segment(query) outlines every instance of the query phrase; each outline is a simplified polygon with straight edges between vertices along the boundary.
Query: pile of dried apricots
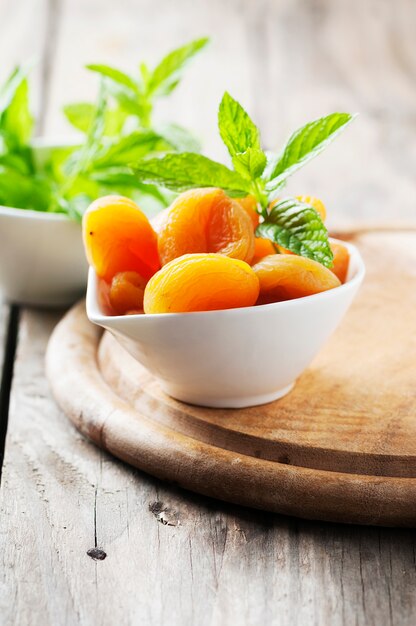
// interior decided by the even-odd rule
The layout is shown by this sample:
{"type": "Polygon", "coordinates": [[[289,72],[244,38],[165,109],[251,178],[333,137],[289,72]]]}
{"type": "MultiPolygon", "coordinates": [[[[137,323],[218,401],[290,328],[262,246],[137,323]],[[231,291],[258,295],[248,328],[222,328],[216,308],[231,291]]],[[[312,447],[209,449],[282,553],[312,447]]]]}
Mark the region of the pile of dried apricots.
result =
{"type": "MultiPolygon", "coordinates": [[[[85,213],[83,221],[83,235],[87,258],[100,280],[100,304],[107,314],[118,315],[143,313],[150,314],[217,310],[250,306],[303,297],[337,287],[345,281],[348,269],[349,255],[347,248],[339,243],[331,242],[334,260],[331,270],[317,262],[294,254],[278,247],[269,240],[256,237],[255,233],[259,220],[254,198],[232,199],[219,188],[189,190],[179,195],[169,207],[157,215],[151,222],[132,200],[119,196],[106,196],[95,201],[85,213]]],[[[300,200],[310,203],[325,220],[325,208],[318,199],[303,196],[300,200]]]]}

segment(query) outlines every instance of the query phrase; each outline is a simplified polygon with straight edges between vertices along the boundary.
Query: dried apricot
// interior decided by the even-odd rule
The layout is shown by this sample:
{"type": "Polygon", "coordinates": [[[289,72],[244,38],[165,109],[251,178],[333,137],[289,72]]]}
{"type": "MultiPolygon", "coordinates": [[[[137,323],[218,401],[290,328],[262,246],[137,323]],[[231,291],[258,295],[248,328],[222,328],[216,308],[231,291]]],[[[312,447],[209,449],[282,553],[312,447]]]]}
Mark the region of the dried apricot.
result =
{"type": "Polygon", "coordinates": [[[116,274],[112,280],[109,295],[109,301],[114,312],[119,315],[125,314],[131,311],[141,310],[143,307],[144,290],[147,282],[138,272],[127,271],[116,274]]]}
{"type": "Polygon", "coordinates": [[[83,236],[86,253],[89,264],[93,266],[98,276],[110,282],[117,273],[127,271],[135,271],[145,278],[149,278],[159,269],[160,265],[157,248],[157,237],[147,218],[133,201],[127,198],[119,196],[107,196],[94,201],[85,213],[83,220],[83,236]]]}
{"type": "Polygon", "coordinates": [[[277,250],[280,254],[293,255],[297,254],[293,252],[288,249],[285,248],[277,244],[276,243],[277,250]]]}
{"type": "Polygon", "coordinates": [[[253,230],[255,230],[259,224],[260,216],[256,209],[257,207],[257,201],[255,197],[251,195],[242,198],[238,198],[238,202],[246,212],[250,218],[252,222],[253,226],[253,230]]]}
{"type": "Polygon", "coordinates": [[[341,284],[339,280],[332,271],[315,261],[296,255],[276,254],[264,258],[252,267],[259,280],[260,286],[260,295],[258,303],[265,303],[297,298],[314,294],[337,287],[341,284]]]}
{"type": "Polygon", "coordinates": [[[144,310],[147,314],[178,312],[205,311],[254,306],[259,293],[259,281],[252,269],[246,262],[217,254],[188,254],[175,259],[165,265],[151,278],[146,287],[144,297],[144,310]]]}
{"type": "Polygon", "coordinates": [[[326,210],[325,206],[321,200],[315,197],[311,196],[296,196],[297,200],[304,203],[312,206],[318,213],[324,222],[326,218],[326,210]]]}
{"type": "Polygon", "coordinates": [[[340,243],[331,241],[330,244],[333,254],[333,264],[331,270],[339,279],[343,283],[345,282],[348,272],[350,255],[347,247],[340,243]]]}
{"type": "Polygon", "coordinates": [[[253,259],[252,264],[256,263],[261,259],[267,256],[278,253],[276,247],[271,240],[263,238],[255,237],[255,250],[253,259]]]}
{"type": "Polygon", "coordinates": [[[192,253],[219,253],[234,258],[250,262],[254,252],[254,235],[251,219],[238,202],[228,197],[222,190],[214,188],[190,190],[178,196],[170,207],[159,215],[152,223],[158,234],[158,250],[162,265],[182,255],[192,253]]]}
{"type": "Polygon", "coordinates": [[[112,306],[111,306],[109,294],[110,294],[110,284],[102,279],[98,279],[98,300],[99,306],[102,312],[106,315],[112,315],[113,313],[112,306]]]}

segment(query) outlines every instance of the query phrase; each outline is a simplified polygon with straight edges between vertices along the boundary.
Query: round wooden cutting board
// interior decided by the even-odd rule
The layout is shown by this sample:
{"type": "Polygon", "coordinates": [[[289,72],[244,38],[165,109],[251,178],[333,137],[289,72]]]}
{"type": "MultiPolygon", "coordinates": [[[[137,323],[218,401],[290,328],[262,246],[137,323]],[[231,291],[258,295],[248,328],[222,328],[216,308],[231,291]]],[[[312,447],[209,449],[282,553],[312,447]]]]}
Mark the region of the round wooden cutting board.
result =
{"type": "Polygon", "coordinates": [[[291,394],[273,403],[248,409],[226,410],[200,408],[175,401],[160,390],[158,382],[123,349],[112,336],[88,323],[83,302],[74,307],[58,325],[51,338],[47,355],[47,372],[56,400],[80,431],[101,447],[123,460],[153,475],[198,492],[235,503],[306,518],[365,524],[416,526],[416,231],[358,231],[348,237],[360,248],[367,266],[367,274],[363,288],[339,329],[309,369],[303,374],[291,394]]]}

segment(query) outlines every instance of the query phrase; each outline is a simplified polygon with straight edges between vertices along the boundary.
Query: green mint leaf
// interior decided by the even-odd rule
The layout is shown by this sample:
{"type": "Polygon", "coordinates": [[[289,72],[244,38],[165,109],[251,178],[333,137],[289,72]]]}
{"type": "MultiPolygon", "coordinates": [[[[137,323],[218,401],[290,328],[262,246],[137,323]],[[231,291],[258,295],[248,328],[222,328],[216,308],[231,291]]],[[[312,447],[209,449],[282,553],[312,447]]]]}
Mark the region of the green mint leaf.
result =
{"type": "Polygon", "coordinates": [[[271,159],[265,171],[265,177],[268,182],[267,188],[271,191],[275,190],[281,183],[286,178],[324,150],[327,145],[334,140],[337,135],[351,122],[354,116],[347,113],[334,113],[309,123],[299,129],[292,134],[281,154],[271,159]]]}
{"type": "Polygon", "coordinates": [[[55,211],[64,212],[74,221],[81,223],[83,215],[94,198],[85,193],[79,193],[67,199],[59,196],[56,197],[55,211]]]}
{"type": "Polygon", "coordinates": [[[35,167],[32,148],[30,146],[20,143],[19,139],[16,135],[4,130],[0,130],[0,163],[23,174],[30,175],[35,172],[35,167]]]}
{"type": "Polygon", "coordinates": [[[152,106],[146,97],[139,93],[135,92],[123,85],[110,81],[107,84],[108,93],[115,99],[122,111],[130,115],[133,115],[138,117],[143,125],[149,126],[152,106]]]}
{"type": "Polygon", "coordinates": [[[123,130],[128,116],[126,112],[119,106],[106,110],[105,115],[105,122],[104,135],[113,136],[119,136],[123,130]]]}
{"type": "Polygon", "coordinates": [[[15,137],[21,146],[26,145],[29,141],[32,135],[34,121],[29,109],[28,83],[27,78],[24,78],[17,88],[12,99],[7,108],[3,113],[1,121],[1,128],[15,137]]]}
{"type": "Polygon", "coordinates": [[[127,74],[113,67],[107,65],[97,64],[88,64],[86,68],[103,76],[110,79],[115,82],[128,88],[134,92],[140,92],[139,86],[137,82],[127,74]]]}
{"type": "Polygon", "coordinates": [[[245,179],[225,166],[199,154],[191,153],[170,153],[160,158],[146,159],[130,165],[140,181],[160,185],[174,191],[181,192],[192,188],[209,187],[219,187],[231,195],[243,196],[250,192],[250,182],[245,179]]]}
{"type": "MultiPolygon", "coordinates": [[[[63,111],[69,122],[76,129],[84,133],[88,133],[95,116],[96,108],[92,103],[80,103],[68,104],[63,107],[63,111]]],[[[109,136],[119,135],[123,128],[125,122],[128,114],[119,107],[110,109],[107,109],[105,113],[104,135],[109,136]]]]}
{"type": "Polygon", "coordinates": [[[191,42],[172,51],[166,56],[162,60],[153,71],[147,82],[147,93],[150,94],[166,95],[172,91],[177,85],[180,79],[180,74],[188,62],[207,45],[209,39],[205,37],[191,42]]]}
{"type": "Polygon", "coordinates": [[[29,107],[28,86],[27,75],[32,65],[26,64],[15,69],[0,89],[0,130],[15,139],[16,143],[21,146],[27,143],[31,138],[33,127],[33,119],[29,107]]]}
{"type": "Polygon", "coordinates": [[[81,102],[83,103],[76,103],[63,106],[63,111],[66,117],[72,126],[84,133],[87,133],[95,116],[96,107],[93,104],[81,102]]]}
{"type": "Polygon", "coordinates": [[[90,173],[86,174],[82,173],[75,178],[76,179],[71,179],[71,184],[66,186],[64,190],[65,194],[62,194],[62,188],[58,189],[61,195],[67,199],[70,199],[74,197],[83,195],[85,196],[89,196],[92,200],[97,198],[101,195],[100,190],[98,183],[91,178],[90,173]]]}
{"type": "Polygon", "coordinates": [[[127,168],[110,168],[107,170],[91,172],[91,179],[103,186],[113,188],[115,191],[118,188],[130,188],[140,190],[156,197],[162,202],[164,201],[164,196],[160,190],[154,185],[146,184],[139,181],[136,175],[127,168]]]}
{"type": "Polygon", "coordinates": [[[15,137],[11,135],[6,131],[0,129],[0,154],[5,155],[16,150],[18,147],[18,143],[15,137]]]}
{"type": "Polygon", "coordinates": [[[81,149],[83,152],[83,159],[87,164],[92,160],[95,155],[99,152],[101,143],[105,128],[105,117],[108,105],[108,97],[104,82],[103,84],[102,82],[99,94],[95,114],[88,131],[85,144],[81,149]]]}
{"type": "Polygon", "coordinates": [[[235,170],[242,175],[250,179],[255,179],[260,177],[263,172],[266,165],[266,156],[262,151],[254,148],[249,148],[244,152],[235,154],[232,159],[235,170]]]}
{"type": "Polygon", "coordinates": [[[332,265],[333,256],[328,239],[328,232],[317,211],[311,206],[292,198],[286,198],[275,205],[271,210],[267,218],[256,229],[257,236],[269,239],[273,242],[297,254],[319,262],[328,268],[332,265]]]}
{"type": "Polygon", "coordinates": [[[94,160],[94,168],[100,168],[121,165],[127,165],[133,161],[141,159],[150,153],[160,150],[167,150],[169,147],[158,134],[151,130],[137,130],[126,136],[113,140],[94,160]]]}
{"type": "Polygon", "coordinates": [[[30,209],[40,211],[47,211],[49,207],[51,196],[51,188],[48,180],[42,176],[28,176],[17,171],[0,165],[0,205],[15,208],[30,209]]]}
{"type": "Polygon", "coordinates": [[[67,177],[65,170],[65,164],[73,153],[80,149],[80,145],[72,145],[74,146],[52,148],[46,162],[36,163],[36,167],[40,170],[44,171],[50,178],[52,181],[58,185],[63,184],[67,177]]]}
{"type": "Polygon", "coordinates": [[[155,185],[142,183],[138,179],[135,174],[126,168],[110,168],[106,170],[92,172],[89,177],[100,186],[100,194],[111,194],[111,193],[127,195],[133,199],[146,214],[148,217],[152,217],[165,208],[173,201],[175,195],[170,192],[163,192],[155,185]]]}
{"type": "Polygon", "coordinates": [[[33,164],[29,162],[26,156],[22,153],[10,153],[8,154],[0,155],[0,164],[23,175],[30,176],[33,172],[33,164]]]}
{"type": "Polygon", "coordinates": [[[15,70],[10,75],[0,89],[0,118],[11,103],[17,90],[22,82],[27,77],[28,73],[31,68],[31,64],[27,64],[16,67],[15,70]]]}
{"type": "Polygon", "coordinates": [[[227,147],[232,158],[236,153],[243,153],[249,148],[261,151],[259,131],[243,107],[226,92],[225,93],[219,106],[218,119],[218,125],[220,134],[223,141],[227,147]]]}
{"type": "Polygon", "coordinates": [[[144,85],[144,90],[146,93],[147,89],[147,86],[149,82],[151,76],[151,72],[147,65],[143,62],[142,61],[139,65],[139,69],[143,85],[144,85]]]}
{"type": "Polygon", "coordinates": [[[81,174],[88,171],[94,161],[102,150],[102,140],[105,128],[105,116],[107,108],[108,98],[105,84],[102,81],[97,104],[95,108],[95,113],[90,125],[85,142],[80,148],[72,153],[64,165],[63,170],[68,179],[64,186],[63,194],[66,188],[70,188],[75,178],[81,174]]]}
{"type": "Polygon", "coordinates": [[[200,143],[190,131],[179,125],[170,123],[172,124],[164,124],[157,127],[156,131],[175,151],[182,152],[200,152],[201,148],[200,143]]]}

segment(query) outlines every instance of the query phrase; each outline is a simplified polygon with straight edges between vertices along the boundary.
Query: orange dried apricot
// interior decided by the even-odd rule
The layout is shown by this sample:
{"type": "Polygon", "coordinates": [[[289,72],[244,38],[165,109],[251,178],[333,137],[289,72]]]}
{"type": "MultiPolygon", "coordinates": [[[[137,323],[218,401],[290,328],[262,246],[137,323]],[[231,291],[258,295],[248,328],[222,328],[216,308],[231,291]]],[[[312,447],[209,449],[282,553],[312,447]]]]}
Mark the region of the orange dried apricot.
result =
{"type": "Polygon", "coordinates": [[[255,239],[255,247],[254,256],[252,261],[252,265],[256,263],[261,259],[267,256],[278,253],[275,246],[271,240],[263,238],[257,237],[255,239]]]}
{"type": "Polygon", "coordinates": [[[347,247],[340,243],[331,241],[330,244],[334,257],[333,260],[333,264],[331,270],[339,279],[343,284],[346,280],[347,274],[348,272],[350,255],[347,247]]]}
{"type": "Polygon", "coordinates": [[[314,294],[337,287],[341,284],[333,272],[317,262],[310,259],[295,255],[275,254],[264,258],[252,267],[259,280],[260,286],[260,295],[258,303],[266,303],[302,297],[314,294]]]}
{"type": "Polygon", "coordinates": [[[98,276],[110,282],[117,273],[127,271],[135,271],[145,278],[149,278],[159,269],[160,265],[157,248],[157,237],[146,216],[132,200],[121,196],[107,196],[94,201],[87,210],[83,218],[83,239],[89,265],[93,266],[98,276]]]}
{"type": "Polygon", "coordinates": [[[144,311],[148,314],[217,310],[251,306],[255,304],[259,293],[259,281],[251,267],[243,261],[217,254],[187,254],[171,261],[165,265],[151,278],[146,287],[144,297],[144,311]]]}
{"type": "Polygon", "coordinates": [[[288,249],[285,248],[277,244],[276,245],[277,249],[280,254],[293,255],[297,254],[293,252],[288,249]]]}
{"type": "Polygon", "coordinates": [[[304,196],[296,196],[296,199],[303,203],[311,205],[318,213],[323,221],[325,221],[327,215],[325,206],[321,200],[315,197],[303,195],[304,196]]]}
{"type": "Polygon", "coordinates": [[[160,260],[163,265],[176,258],[189,253],[219,253],[234,258],[250,262],[254,252],[254,236],[252,223],[248,215],[238,202],[228,197],[222,190],[214,188],[190,190],[178,196],[169,208],[158,215],[152,223],[158,234],[158,248],[160,260]]]}
{"type": "Polygon", "coordinates": [[[240,205],[246,212],[250,218],[253,226],[253,230],[255,230],[259,224],[260,216],[256,209],[257,205],[257,201],[254,196],[248,194],[248,196],[241,198],[236,199],[240,205]]]}
{"type": "Polygon", "coordinates": [[[98,279],[97,285],[98,287],[98,300],[99,306],[102,312],[106,315],[112,315],[113,313],[112,306],[111,306],[109,294],[110,294],[110,284],[102,279],[98,279]]]}
{"type": "Polygon", "coordinates": [[[109,295],[109,301],[114,312],[119,315],[125,314],[131,311],[141,310],[143,307],[144,290],[147,282],[138,272],[127,271],[116,274],[112,280],[109,295]]]}

